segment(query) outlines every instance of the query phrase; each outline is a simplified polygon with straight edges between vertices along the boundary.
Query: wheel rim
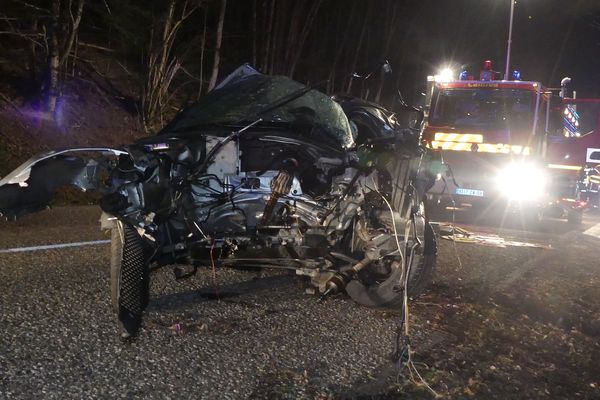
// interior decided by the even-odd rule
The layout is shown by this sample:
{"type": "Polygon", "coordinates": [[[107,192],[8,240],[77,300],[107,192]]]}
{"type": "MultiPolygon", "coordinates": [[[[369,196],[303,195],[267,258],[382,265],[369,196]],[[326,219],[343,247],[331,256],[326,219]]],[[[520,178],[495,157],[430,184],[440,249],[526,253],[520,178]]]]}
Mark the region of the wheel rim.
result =
{"type": "MultiPolygon", "coordinates": [[[[410,259],[411,265],[410,271],[414,271],[414,267],[419,265],[423,261],[424,251],[426,223],[424,205],[422,203],[413,215],[413,219],[409,226],[407,232],[400,232],[398,234],[407,233],[409,238],[405,241],[399,241],[402,248],[406,245],[405,254],[407,258],[407,264],[410,259]]],[[[386,283],[395,275],[402,272],[402,258],[398,256],[390,256],[371,264],[358,274],[358,279],[365,287],[370,288],[376,287],[386,283]]],[[[404,282],[404,277],[402,273],[401,279],[393,278],[399,282],[404,282]]]]}

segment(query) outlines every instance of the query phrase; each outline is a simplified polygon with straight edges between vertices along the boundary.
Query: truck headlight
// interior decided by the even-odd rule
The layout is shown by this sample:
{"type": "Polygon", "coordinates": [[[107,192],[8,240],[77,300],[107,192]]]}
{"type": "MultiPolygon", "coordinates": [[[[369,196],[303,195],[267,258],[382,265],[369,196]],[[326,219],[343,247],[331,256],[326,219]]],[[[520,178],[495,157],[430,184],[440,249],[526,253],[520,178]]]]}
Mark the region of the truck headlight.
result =
{"type": "Polygon", "coordinates": [[[546,184],[546,174],[542,168],[532,163],[518,162],[513,162],[498,172],[496,179],[497,187],[502,195],[512,200],[525,201],[538,200],[544,195],[546,184]]]}

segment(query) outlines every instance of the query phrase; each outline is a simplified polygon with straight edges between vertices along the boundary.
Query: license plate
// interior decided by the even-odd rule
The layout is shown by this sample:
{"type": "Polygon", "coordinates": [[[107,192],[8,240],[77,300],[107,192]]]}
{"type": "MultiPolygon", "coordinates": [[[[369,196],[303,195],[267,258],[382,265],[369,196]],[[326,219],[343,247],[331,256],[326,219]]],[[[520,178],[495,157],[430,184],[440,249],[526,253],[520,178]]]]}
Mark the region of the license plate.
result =
{"type": "Polygon", "coordinates": [[[484,192],[481,190],[472,189],[460,188],[456,188],[456,194],[459,195],[482,197],[484,196],[484,192]]]}

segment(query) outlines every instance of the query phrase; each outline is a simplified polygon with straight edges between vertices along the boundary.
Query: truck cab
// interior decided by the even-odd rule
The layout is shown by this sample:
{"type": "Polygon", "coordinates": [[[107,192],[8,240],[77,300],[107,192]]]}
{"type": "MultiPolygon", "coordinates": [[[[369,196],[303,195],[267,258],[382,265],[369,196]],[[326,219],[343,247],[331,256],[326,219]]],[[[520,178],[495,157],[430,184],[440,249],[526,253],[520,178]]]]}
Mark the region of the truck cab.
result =
{"type": "MultiPolygon", "coordinates": [[[[566,217],[573,222],[580,222],[582,209],[585,204],[577,198],[576,190],[578,177],[583,166],[580,162],[576,167],[564,162],[582,150],[566,155],[561,152],[566,132],[572,143],[578,143],[581,138],[577,136],[579,121],[576,108],[537,81],[478,80],[462,79],[454,81],[430,81],[427,116],[423,137],[427,147],[439,153],[446,167],[442,177],[429,193],[434,205],[453,210],[476,210],[480,215],[519,213],[524,221],[539,222],[543,215],[566,217]],[[567,121],[565,110],[570,110],[567,121]]],[[[595,137],[589,139],[600,145],[600,141],[595,137]]]]}

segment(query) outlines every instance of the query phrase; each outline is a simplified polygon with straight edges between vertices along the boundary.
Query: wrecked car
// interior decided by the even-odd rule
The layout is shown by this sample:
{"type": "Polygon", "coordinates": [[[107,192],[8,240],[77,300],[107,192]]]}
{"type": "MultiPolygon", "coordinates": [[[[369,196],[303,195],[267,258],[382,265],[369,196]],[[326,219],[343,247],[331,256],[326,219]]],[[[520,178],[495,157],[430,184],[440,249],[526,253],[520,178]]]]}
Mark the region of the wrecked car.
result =
{"type": "Polygon", "coordinates": [[[48,152],[30,160],[0,181],[0,212],[11,219],[47,207],[56,188],[65,185],[101,192],[102,225],[112,232],[110,275],[112,300],[125,336],[137,334],[148,301],[151,271],[160,266],[172,266],[177,278],[185,278],[201,266],[283,268],[307,277],[323,298],[344,291],[355,301],[369,307],[401,307],[406,295],[417,295],[427,283],[436,262],[436,241],[426,213],[425,196],[437,176],[420,141],[420,121],[412,128],[402,128],[393,113],[373,103],[347,97],[333,98],[285,77],[264,75],[245,67],[228,77],[220,86],[181,113],[157,134],[121,148],[82,148],[48,152]]]}

